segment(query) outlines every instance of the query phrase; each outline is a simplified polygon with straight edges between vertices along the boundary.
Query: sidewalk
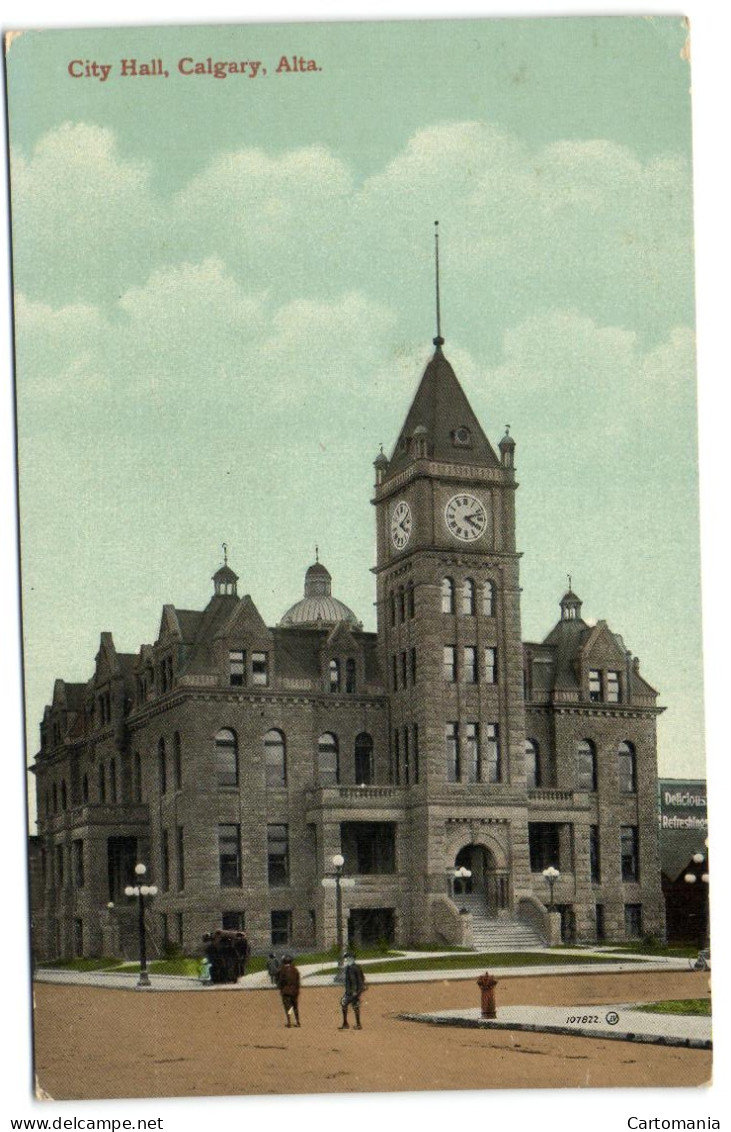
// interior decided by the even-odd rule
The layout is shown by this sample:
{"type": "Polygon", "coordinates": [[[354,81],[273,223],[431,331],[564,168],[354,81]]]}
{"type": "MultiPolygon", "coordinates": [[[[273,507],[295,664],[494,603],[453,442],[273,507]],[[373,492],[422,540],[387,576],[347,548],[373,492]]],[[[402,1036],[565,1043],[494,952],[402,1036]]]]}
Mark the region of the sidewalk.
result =
{"type": "Polygon", "coordinates": [[[700,1049],[711,1049],[711,1018],[642,1012],[636,1009],[637,1004],[610,1004],[586,1007],[511,1006],[498,1008],[496,1019],[482,1019],[479,1008],[442,1011],[431,1014],[398,1014],[399,1018],[408,1021],[426,1023],[435,1025],[562,1034],[609,1040],[619,1040],[700,1049]]]}

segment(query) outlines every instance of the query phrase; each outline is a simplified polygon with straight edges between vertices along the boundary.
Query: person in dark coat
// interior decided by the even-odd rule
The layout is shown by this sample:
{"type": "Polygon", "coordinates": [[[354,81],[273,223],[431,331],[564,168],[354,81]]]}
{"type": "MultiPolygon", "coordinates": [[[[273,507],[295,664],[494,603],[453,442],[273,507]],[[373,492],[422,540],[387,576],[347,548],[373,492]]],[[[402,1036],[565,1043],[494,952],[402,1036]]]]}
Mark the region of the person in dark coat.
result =
{"type": "Polygon", "coordinates": [[[354,1029],[358,1030],[362,1029],[360,1018],[360,999],[365,987],[365,978],[361,967],[355,963],[355,957],[349,953],[344,957],[345,984],[344,993],[341,999],[342,1019],[341,1030],[350,1028],[348,1021],[348,1008],[352,1006],[355,1019],[354,1029]]]}
{"type": "Polygon", "coordinates": [[[291,1026],[291,1020],[293,1015],[295,1027],[300,1027],[300,1022],[298,1008],[298,1002],[300,987],[300,977],[298,969],[294,964],[292,956],[285,955],[277,974],[277,983],[287,1019],[287,1027],[291,1026]]]}
{"type": "Polygon", "coordinates": [[[250,953],[250,949],[247,936],[244,931],[237,932],[233,943],[233,947],[235,959],[235,970],[237,979],[245,975],[247,959],[250,953]]]}
{"type": "Polygon", "coordinates": [[[280,962],[274,952],[270,952],[268,956],[266,965],[271,985],[276,986],[277,984],[277,977],[280,967],[280,962]]]}

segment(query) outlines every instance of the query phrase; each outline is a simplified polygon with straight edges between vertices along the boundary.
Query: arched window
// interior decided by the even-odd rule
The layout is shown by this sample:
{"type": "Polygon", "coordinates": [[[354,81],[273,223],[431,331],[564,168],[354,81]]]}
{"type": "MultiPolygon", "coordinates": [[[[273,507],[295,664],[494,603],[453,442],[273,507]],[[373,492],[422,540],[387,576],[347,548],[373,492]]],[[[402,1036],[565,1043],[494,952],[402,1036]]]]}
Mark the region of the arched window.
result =
{"type": "Polygon", "coordinates": [[[359,785],[368,785],[374,782],[373,740],[370,734],[364,732],[357,735],[354,748],[355,758],[355,782],[359,785]]]}
{"type": "Polygon", "coordinates": [[[621,793],[636,793],[636,757],[633,745],[625,740],[618,744],[618,764],[619,788],[621,793]]]}
{"type": "Polygon", "coordinates": [[[324,733],[318,739],[318,781],[321,786],[332,786],[339,784],[339,754],[337,737],[331,733],[324,733]]]}
{"type": "Polygon", "coordinates": [[[336,659],[331,659],[329,663],[329,689],[331,693],[339,693],[341,689],[341,676],[340,661],[336,659]]]}
{"type": "Polygon", "coordinates": [[[220,730],[215,737],[216,763],[216,774],[218,787],[237,787],[239,782],[238,749],[236,733],[230,729],[225,728],[220,730]]]}
{"type": "Polygon", "coordinates": [[[182,750],[180,733],[176,731],[173,736],[173,772],[175,789],[178,790],[182,788],[182,750]]]}
{"type": "Polygon", "coordinates": [[[597,787],[596,776],[596,754],[594,745],[591,740],[586,739],[579,742],[577,748],[576,781],[576,790],[586,792],[596,792],[597,787]]]}
{"type": "Polygon", "coordinates": [[[356,689],[356,661],[352,658],[348,658],[346,661],[346,676],[345,689],[346,693],[351,694],[355,693],[356,689]]]}
{"type": "Polygon", "coordinates": [[[267,787],[281,787],[286,786],[286,745],[283,733],[273,728],[264,735],[265,776],[267,787]]]}
{"type": "Polygon", "coordinates": [[[165,795],[167,788],[167,768],[165,742],[161,736],[158,743],[158,776],[160,793],[165,795]]]}
{"type": "Polygon", "coordinates": [[[541,786],[541,776],[540,769],[539,748],[536,741],[530,738],[525,740],[525,758],[527,785],[527,789],[535,789],[541,786]]]}
{"type": "Polygon", "coordinates": [[[466,616],[473,616],[475,612],[475,585],[472,579],[468,578],[464,580],[462,588],[462,613],[466,616]]]}
{"type": "Polygon", "coordinates": [[[442,581],[441,593],[442,613],[455,613],[455,585],[453,579],[449,577],[445,577],[442,581]]]}
{"type": "Polygon", "coordinates": [[[82,782],[82,798],[84,803],[89,803],[89,782],[88,775],[84,774],[82,782]]]}
{"type": "Polygon", "coordinates": [[[495,586],[493,582],[489,580],[484,583],[483,592],[483,614],[492,618],[495,614],[495,586]]]}

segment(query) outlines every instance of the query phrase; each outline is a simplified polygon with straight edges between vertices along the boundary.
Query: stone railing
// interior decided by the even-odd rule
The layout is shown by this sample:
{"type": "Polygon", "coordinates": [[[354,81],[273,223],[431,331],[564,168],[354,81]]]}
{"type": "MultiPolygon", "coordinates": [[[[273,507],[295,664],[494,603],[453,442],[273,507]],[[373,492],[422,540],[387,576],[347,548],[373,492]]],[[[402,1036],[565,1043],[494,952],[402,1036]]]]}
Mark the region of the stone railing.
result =
{"type": "Polygon", "coordinates": [[[430,904],[431,908],[432,934],[435,941],[443,942],[449,945],[471,948],[473,946],[472,919],[471,913],[461,913],[454,902],[447,895],[439,894],[432,896],[430,904]]]}
{"type": "Polygon", "coordinates": [[[546,907],[537,897],[530,895],[519,898],[516,908],[518,919],[525,923],[544,938],[547,942],[551,943],[551,929],[550,916],[546,907]]]}
{"type": "Polygon", "coordinates": [[[556,788],[537,788],[528,790],[528,796],[530,801],[542,804],[547,804],[556,803],[564,805],[569,805],[573,804],[574,798],[574,794],[573,790],[563,790],[556,788]]]}

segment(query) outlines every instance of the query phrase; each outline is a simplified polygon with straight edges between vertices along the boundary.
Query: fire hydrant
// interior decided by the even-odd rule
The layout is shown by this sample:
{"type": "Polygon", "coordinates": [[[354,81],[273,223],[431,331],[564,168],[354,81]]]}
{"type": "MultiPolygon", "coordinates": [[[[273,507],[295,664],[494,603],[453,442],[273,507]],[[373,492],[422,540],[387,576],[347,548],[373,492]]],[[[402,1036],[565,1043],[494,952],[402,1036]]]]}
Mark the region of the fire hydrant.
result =
{"type": "Polygon", "coordinates": [[[497,1017],[496,1009],[495,990],[498,980],[493,977],[488,971],[477,980],[477,984],[481,990],[481,1018],[494,1019],[497,1017]]]}

